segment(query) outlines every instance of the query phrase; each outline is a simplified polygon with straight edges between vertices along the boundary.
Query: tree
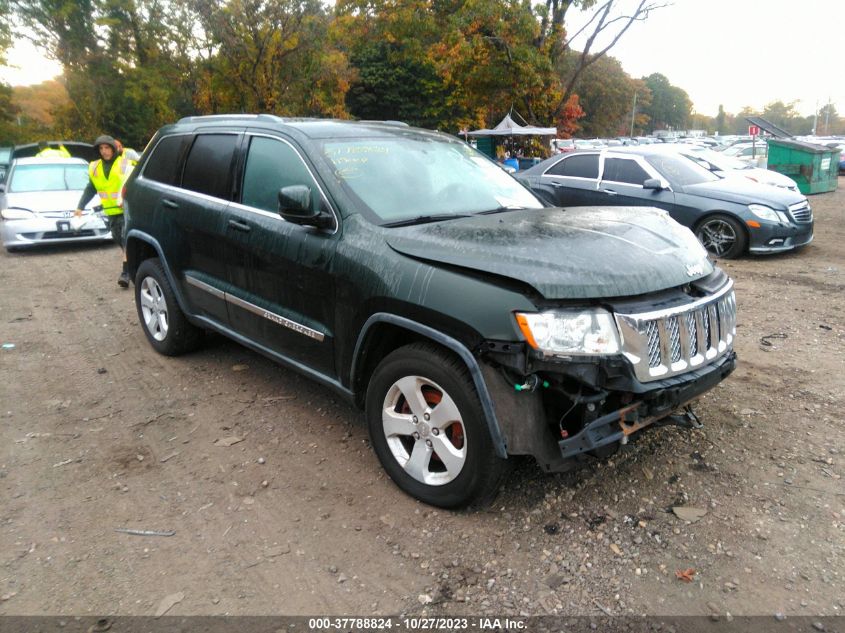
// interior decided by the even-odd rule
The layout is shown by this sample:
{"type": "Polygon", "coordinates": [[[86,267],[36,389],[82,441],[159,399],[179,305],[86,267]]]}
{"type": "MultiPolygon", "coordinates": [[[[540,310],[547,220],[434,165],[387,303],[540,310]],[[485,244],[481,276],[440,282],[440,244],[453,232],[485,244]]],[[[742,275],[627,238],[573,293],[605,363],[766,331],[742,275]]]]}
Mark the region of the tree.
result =
{"type": "Polygon", "coordinates": [[[330,45],[328,35],[329,18],[318,0],[278,0],[274,2],[259,0],[230,0],[223,4],[208,0],[199,0],[194,5],[215,52],[209,59],[212,72],[207,84],[201,86],[214,110],[249,112],[268,112],[284,115],[305,115],[342,116],[344,112],[343,98],[348,87],[346,58],[330,45]]]}
{"type": "Polygon", "coordinates": [[[795,108],[796,102],[785,103],[781,101],[774,101],[765,106],[761,116],[775,125],[788,131],[794,134],[801,133],[809,133],[800,129],[803,117],[801,117],[795,108]]]}
{"type": "Polygon", "coordinates": [[[715,126],[715,130],[717,134],[725,134],[726,132],[727,115],[722,104],[718,105],[718,113],[716,117],[714,122],[715,126]]]}
{"type": "Polygon", "coordinates": [[[624,70],[617,59],[607,56],[584,70],[575,89],[586,116],[579,122],[583,135],[589,137],[604,137],[630,134],[631,118],[634,111],[634,95],[637,95],[636,111],[639,115],[641,124],[644,109],[648,107],[651,97],[650,92],[642,82],[632,79],[624,70]]]}
{"type": "Polygon", "coordinates": [[[558,110],[568,100],[584,71],[603,57],[613,48],[634,23],[647,19],[652,12],[669,5],[648,0],[635,0],[627,3],[623,0],[606,0],[600,4],[597,0],[545,0],[545,5],[540,8],[541,35],[536,42],[539,50],[545,51],[554,66],[559,67],[565,53],[574,51],[573,46],[579,46],[574,61],[568,61],[566,65],[567,71],[560,75],[558,110]],[[567,12],[573,7],[592,12],[583,27],[571,34],[566,34],[565,21],[567,12]],[[602,47],[598,42],[606,42],[602,47]]]}
{"type": "Polygon", "coordinates": [[[0,66],[6,65],[6,51],[11,47],[13,30],[12,19],[12,13],[10,4],[10,0],[0,0],[0,66]]]}
{"type": "Polygon", "coordinates": [[[16,124],[16,119],[17,109],[12,100],[12,88],[4,83],[0,82],[0,146],[9,145],[18,142],[20,129],[16,124]]]}
{"type": "Polygon", "coordinates": [[[815,133],[818,135],[826,135],[839,134],[843,127],[840,123],[840,118],[833,103],[828,103],[821,108],[818,113],[815,133]]]}
{"type": "Polygon", "coordinates": [[[142,145],[158,127],[184,115],[224,111],[270,112],[289,115],[344,116],[343,97],[350,81],[346,60],[331,44],[328,37],[329,17],[318,0],[187,0],[13,0],[17,16],[38,42],[46,42],[52,55],[63,64],[70,104],[56,113],[57,123],[76,135],[87,137],[108,131],[128,144],[142,145]]]}
{"type": "Polygon", "coordinates": [[[479,127],[500,117],[514,106],[532,122],[547,118],[558,100],[551,66],[535,47],[539,26],[528,4],[518,0],[343,0],[336,5],[334,32],[352,60],[362,66],[351,90],[349,104],[353,114],[359,114],[364,107],[381,111],[404,112],[408,120],[454,131],[461,127],[479,127]],[[384,69],[397,68],[405,81],[386,76],[384,69]]]}
{"type": "Polygon", "coordinates": [[[365,46],[349,60],[357,70],[357,76],[346,95],[346,105],[350,114],[356,118],[368,120],[400,120],[416,126],[431,128],[440,126],[441,122],[436,104],[447,102],[448,96],[443,88],[435,66],[422,60],[415,62],[401,50],[402,44],[377,41],[365,46]]]}
{"type": "Polygon", "coordinates": [[[690,119],[692,104],[686,92],[680,88],[672,85],[664,75],[658,73],[654,73],[643,80],[652,93],[652,101],[649,107],[644,109],[651,119],[652,130],[665,129],[685,129],[690,119]]]}

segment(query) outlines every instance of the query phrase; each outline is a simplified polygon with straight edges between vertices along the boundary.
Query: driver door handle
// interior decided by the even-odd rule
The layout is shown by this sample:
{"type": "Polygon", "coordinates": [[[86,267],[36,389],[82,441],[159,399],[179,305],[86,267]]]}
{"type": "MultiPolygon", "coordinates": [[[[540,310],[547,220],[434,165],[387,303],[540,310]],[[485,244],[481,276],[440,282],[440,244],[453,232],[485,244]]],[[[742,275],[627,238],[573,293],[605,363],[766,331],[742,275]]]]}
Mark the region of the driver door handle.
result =
{"type": "Polygon", "coordinates": [[[229,220],[227,225],[235,230],[245,232],[250,232],[251,228],[248,224],[234,220],[229,220]]]}
{"type": "Polygon", "coordinates": [[[616,191],[611,190],[607,189],[601,189],[600,191],[605,194],[613,196],[618,195],[616,191]]]}
{"type": "Polygon", "coordinates": [[[174,201],[170,199],[163,199],[162,201],[162,205],[168,208],[174,209],[178,209],[179,205],[174,201]]]}

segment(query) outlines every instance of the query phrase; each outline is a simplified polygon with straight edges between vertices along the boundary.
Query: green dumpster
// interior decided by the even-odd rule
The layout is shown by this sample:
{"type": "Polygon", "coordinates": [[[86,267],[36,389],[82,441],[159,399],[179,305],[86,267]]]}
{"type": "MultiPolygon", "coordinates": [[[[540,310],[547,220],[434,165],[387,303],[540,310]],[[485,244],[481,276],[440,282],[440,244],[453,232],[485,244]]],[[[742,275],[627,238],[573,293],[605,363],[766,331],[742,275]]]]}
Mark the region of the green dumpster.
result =
{"type": "Polygon", "coordinates": [[[787,175],[796,181],[800,191],[806,195],[831,191],[835,191],[838,183],[839,150],[824,146],[800,141],[780,139],[768,139],[768,169],[787,175]]]}
{"type": "Polygon", "coordinates": [[[477,140],[477,149],[489,157],[495,160],[496,159],[494,139],[491,137],[479,137],[477,140]]]}

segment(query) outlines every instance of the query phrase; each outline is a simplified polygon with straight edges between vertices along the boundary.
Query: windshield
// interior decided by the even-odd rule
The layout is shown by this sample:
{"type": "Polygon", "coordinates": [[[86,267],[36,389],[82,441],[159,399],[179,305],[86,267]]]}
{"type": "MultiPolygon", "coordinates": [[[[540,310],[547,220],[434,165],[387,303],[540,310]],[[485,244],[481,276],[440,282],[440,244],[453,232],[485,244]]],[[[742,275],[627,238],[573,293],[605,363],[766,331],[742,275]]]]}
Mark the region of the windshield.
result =
{"type": "Polygon", "coordinates": [[[72,190],[83,190],[88,182],[88,166],[83,163],[78,164],[43,164],[17,165],[12,173],[8,191],[12,193],[37,192],[72,190]]]}
{"type": "MultiPolygon", "coordinates": [[[[727,156],[736,156],[740,154],[744,151],[752,148],[752,145],[744,144],[739,144],[728,147],[721,152],[727,156]]],[[[761,154],[765,152],[768,144],[761,142],[754,146],[757,154],[761,154]]]]}
{"type": "Polygon", "coordinates": [[[329,140],[323,143],[322,150],[339,182],[384,223],[393,223],[428,216],[456,216],[508,208],[542,208],[536,197],[494,163],[466,144],[428,137],[329,140]]]}
{"type": "Polygon", "coordinates": [[[694,160],[702,159],[720,170],[746,170],[754,167],[742,161],[727,155],[707,149],[693,151],[692,153],[681,152],[686,156],[694,160]]]}
{"type": "Polygon", "coordinates": [[[720,180],[720,178],[694,161],[684,156],[666,155],[645,156],[647,161],[665,178],[674,186],[684,186],[716,181],[720,180]]]}

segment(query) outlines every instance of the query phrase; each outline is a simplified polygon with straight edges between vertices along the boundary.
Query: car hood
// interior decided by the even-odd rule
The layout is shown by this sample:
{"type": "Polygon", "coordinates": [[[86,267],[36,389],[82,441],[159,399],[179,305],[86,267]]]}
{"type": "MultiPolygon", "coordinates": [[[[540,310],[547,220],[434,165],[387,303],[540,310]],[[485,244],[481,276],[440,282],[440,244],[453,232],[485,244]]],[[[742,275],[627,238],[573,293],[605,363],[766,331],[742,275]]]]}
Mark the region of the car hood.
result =
{"type": "Polygon", "coordinates": [[[574,207],[521,210],[491,215],[469,217],[435,223],[390,229],[385,241],[395,250],[407,256],[509,278],[528,284],[547,299],[578,299],[632,296],[679,286],[709,275],[714,269],[704,250],[690,231],[673,220],[662,210],[640,207],[574,207]]]}
{"type": "Polygon", "coordinates": [[[797,187],[795,181],[783,174],[769,170],[758,168],[751,168],[749,169],[720,171],[719,175],[726,178],[730,178],[743,177],[762,184],[766,184],[783,187],[797,187]]]}
{"type": "Polygon", "coordinates": [[[801,202],[805,199],[802,194],[782,188],[778,188],[754,182],[749,179],[725,178],[717,181],[683,186],[684,193],[713,199],[741,204],[761,203],[784,210],[790,205],[801,202]]]}
{"type": "Polygon", "coordinates": [[[9,208],[21,208],[36,212],[74,211],[82,194],[82,190],[69,190],[67,191],[33,192],[19,193],[7,192],[4,197],[4,207],[9,208]]]}

